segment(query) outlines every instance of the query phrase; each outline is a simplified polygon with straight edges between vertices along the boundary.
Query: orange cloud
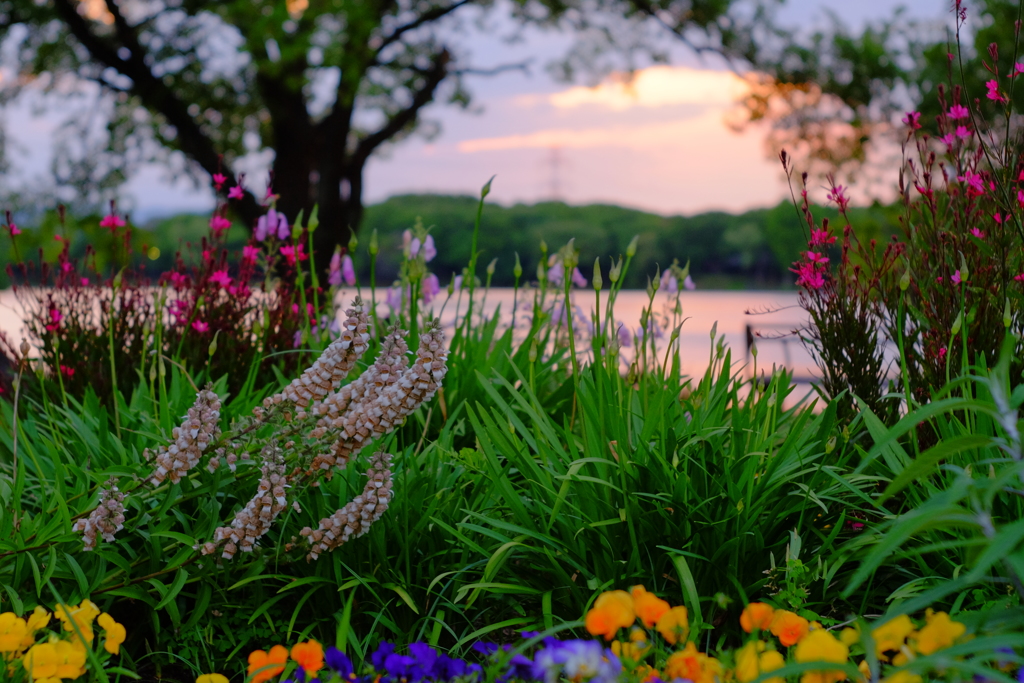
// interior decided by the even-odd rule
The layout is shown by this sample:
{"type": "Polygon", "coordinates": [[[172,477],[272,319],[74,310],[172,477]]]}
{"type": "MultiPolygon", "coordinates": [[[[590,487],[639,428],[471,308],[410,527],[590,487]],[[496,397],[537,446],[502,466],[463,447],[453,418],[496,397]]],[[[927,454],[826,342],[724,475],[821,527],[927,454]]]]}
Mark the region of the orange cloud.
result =
{"type": "Polygon", "coordinates": [[[631,78],[625,74],[616,74],[603,83],[595,87],[578,86],[550,96],[548,100],[554,106],[561,109],[590,105],[594,105],[619,111],[637,107],[649,108],[685,104],[714,105],[726,105],[734,103],[748,91],[748,85],[740,76],[728,71],[699,70],[686,67],[657,66],[636,71],[631,78]]]}

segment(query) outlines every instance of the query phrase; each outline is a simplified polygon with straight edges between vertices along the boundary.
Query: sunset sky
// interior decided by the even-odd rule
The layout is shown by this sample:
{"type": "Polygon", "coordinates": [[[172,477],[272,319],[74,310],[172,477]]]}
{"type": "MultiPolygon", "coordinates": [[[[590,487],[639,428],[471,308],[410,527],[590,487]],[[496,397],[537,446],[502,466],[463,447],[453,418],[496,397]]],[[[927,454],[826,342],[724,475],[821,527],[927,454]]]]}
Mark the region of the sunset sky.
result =
{"type": "MultiPolygon", "coordinates": [[[[743,87],[741,80],[712,59],[700,60],[676,44],[671,65],[642,70],[629,86],[614,77],[595,88],[558,83],[547,74],[544,63],[564,52],[570,41],[565,35],[531,32],[519,45],[509,46],[494,37],[508,31],[500,18],[492,18],[487,32],[475,35],[465,44],[476,66],[487,67],[535,56],[528,75],[517,71],[489,77],[472,77],[468,82],[475,101],[469,112],[435,104],[426,110],[425,117],[440,124],[441,134],[429,142],[418,137],[402,143],[368,165],[365,199],[369,204],[405,192],[476,193],[488,178],[497,174],[491,198],[501,203],[534,202],[555,196],[570,203],[608,202],[668,214],[720,209],[734,211],[774,203],[786,193],[777,161],[766,158],[762,131],[754,128],[737,135],[723,121],[743,87]]],[[[783,15],[787,22],[805,27],[825,24],[826,11],[834,12],[846,23],[855,27],[865,20],[887,16],[902,3],[913,17],[943,19],[947,2],[878,0],[850,3],[845,1],[789,0],[783,15]]],[[[206,210],[212,206],[212,195],[182,183],[170,184],[159,169],[149,167],[130,181],[126,189],[138,217],[187,210],[206,210]]],[[[26,107],[7,113],[8,129],[31,155],[13,161],[38,172],[44,169],[49,121],[30,118],[26,107]]],[[[252,174],[264,175],[255,163],[252,174]]]]}

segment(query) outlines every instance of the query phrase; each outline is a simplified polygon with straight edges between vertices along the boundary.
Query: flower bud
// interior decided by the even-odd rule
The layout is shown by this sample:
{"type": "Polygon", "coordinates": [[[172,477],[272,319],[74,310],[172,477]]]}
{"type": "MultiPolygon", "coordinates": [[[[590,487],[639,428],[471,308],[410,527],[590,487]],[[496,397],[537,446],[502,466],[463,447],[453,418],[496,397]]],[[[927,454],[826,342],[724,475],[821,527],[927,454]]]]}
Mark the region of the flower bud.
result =
{"type": "Polygon", "coordinates": [[[967,282],[969,278],[969,272],[967,264],[962,252],[960,252],[960,263],[961,261],[960,273],[961,281],[967,282]]]}
{"type": "Polygon", "coordinates": [[[960,332],[962,325],[963,312],[961,310],[957,316],[952,325],[951,332],[952,335],[956,335],[960,332]]]}
{"type": "Polygon", "coordinates": [[[27,340],[22,339],[20,346],[20,350],[23,358],[27,358],[30,351],[30,346],[27,340]]]}
{"type": "Polygon", "coordinates": [[[208,351],[209,356],[213,357],[218,347],[218,343],[219,329],[215,333],[214,337],[209,346],[208,351]]]}
{"type": "Polygon", "coordinates": [[[626,252],[627,258],[631,258],[635,256],[637,250],[639,235],[635,235],[627,247],[626,252]]]}
{"type": "Polygon", "coordinates": [[[513,271],[513,274],[517,281],[520,277],[521,278],[523,270],[518,253],[516,251],[515,256],[515,263],[513,271]]]}
{"type": "Polygon", "coordinates": [[[313,209],[310,216],[307,227],[310,234],[314,233],[319,225],[318,214],[318,205],[314,205],[313,209]]]}
{"type": "Polygon", "coordinates": [[[1009,328],[1011,324],[1012,320],[1012,314],[1010,302],[1010,298],[1006,298],[1004,307],[1003,320],[1004,328],[1009,328]]]}
{"type": "Polygon", "coordinates": [[[651,283],[651,287],[655,293],[658,291],[660,287],[661,276],[659,272],[656,272],[651,283]]]}
{"type": "Polygon", "coordinates": [[[710,337],[713,342],[716,339],[717,333],[717,320],[713,325],[710,333],[710,337]]]}
{"type": "Polygon", "coordinates": [[[489,264],[486,269],[486,273],[488,277],[492,277],[495,274],[497,258],[494,258],[489,264]]]}
{"type": "Polygon", "coordinates": [[[600,291],[603,285],[603,281],[600,263],[600,259],[599,257],[595,259],[593,270],[592,283],[595,291],[600,291]]]}
{"type": "Polygon", "coordinates": [[[375,227],[371,234],[369,245],[369,254],[372,256],[376,256],[379,252],[378,235],[375,227]]]}
{"type": "Polygon", "coordinates": [[[613,265],[610,269],[609,277],[612,284],[617,283],[620,277],[623,265],[623,261],[621,257],[620,257],[617,263],[613,265]]]}
{"type": "Polygon", "coordinates": [[[546,255],[548,251],[548,247],[545,240],[542,237],[539,247],[542,253],[546,255]]]}
{"type": "Polygon", "coordinates": [[[757,345],[756,343],[752,342],[750,348],[750,352],[753,358],[756,359],[758,354],[757,345]]]}
{"type": "Polygon", "coordinates": [[[492,176],[482,188],[481,191],[481,199],[486,198],[489,194],[491,190],[491,185],[493,181],[496,176],[492,176]]]}
{"type": "Polygon", "coordinates": [[[909,287],[910,282],[911,278],[911,272],[908,262],[905,271],[901,277],[899,283],[900,290],[905,292],[909,287]]]}
{"type": "Polygon", "coordinates": [[[530,346],[528,358],[530,363],[535,363],[537,359],[538,355],[538,345],[536,339],[533,339],[530,346]]]}
{"type": "Polygon", "coordinates": [[[355,233],[353,232],[350,238],[348,245],[348,254],[354,254],[359,242],[355,233]]]}
{"type": "Polygon", "coordinates": [[[539,282],[546,282],[547,278],[547,271],[544,264],[543,260],[538,263],[537,268],[537,278],[539,282]]]}
{"type": "Polygon", "coordinates": [[[120,288],[122,283],[124,270],[123,268],[114,276],[112,284],[113,288],[116,290],[120,288]]]}

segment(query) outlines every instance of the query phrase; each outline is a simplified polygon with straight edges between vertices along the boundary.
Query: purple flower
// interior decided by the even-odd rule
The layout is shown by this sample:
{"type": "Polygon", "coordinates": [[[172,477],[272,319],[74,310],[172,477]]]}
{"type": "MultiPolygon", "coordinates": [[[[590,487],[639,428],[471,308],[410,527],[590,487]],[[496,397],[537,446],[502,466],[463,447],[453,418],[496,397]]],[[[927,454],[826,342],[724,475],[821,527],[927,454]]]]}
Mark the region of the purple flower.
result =
{"type": "MultiPolygon", "coordinates": [[[[282,240],[287,239],[291,233],[290,228],[286,216],[282,213],[278,213],[276,226],[277,228],[277,237],[282,240]]],[[[274,213],[272,209],[270,213],[274,213]]]]}
{"type": "Polygon", "coordinates": [[[688,273],[684,280],[683,285],[685,289],[691,291],[696,289],[696,285],[688,273]]]}
{"type": "Polygon", "coordinates": [[[356,282],[356,276],[353,261],[350,255],[346,254],[341,258],[341,274],[344,281],[348,286],[354,286],[356,282]]]}
{"type": "Polygon", "coordinates": [[[617,681],[622,669],[619,659],[609,650],[605,650],[598,641],[573,640],[565,642],[553,643],[537,652],[534,661],[532,673],[534,677],[547,683],[555,683],[563,676],[571,680],[587,680],[591,683],[611,683],[617,681]]]}
{"type": "Polygon", "coordinates": [[[330,263],[328,281],[329,285],[336,287],[340,286],[342,281],[341,264],[341,253],[336,251],[333,255],[330,263]]]}
{"type": "Polygon", "coordinates": [[[397,314],[402,309],[403,293],[401,287],[396,285],[388,289],[385,302],[393,312],[397,314]]]}
{"type": "MultiPolygon", "coordinates": [[[[410,257],[415,258],[422,251],[425,262],[430,262],[437,254],[433,237],[429,233],[421,243],[419,237],[411,238],[408,242],[410,257]]],[[[402,239],[405,240],[405,234],[402,239]]]]}
{"type": "Polygon", "coordinates": [[[421,298],[425,304],[429,304],[440,291],[440,286],[439,281],[436,275],[430,272],[424,279],[422,283],[421,294],[421,298]]]}
{"type": "Polygon", "coordinates": [[[263,215],[258,218],[254,232],[254,238],[258,241],[263,241],[267,239],[268,233],[267,216],[263,215]]]}
{"type": "Polygon", "coordinates": [[[386,658],[393,654],[395,650],[394,644],[386,641],[382,641],[376,650],[371,655],[371,663],[375,670],[379,671],[383,669],[386,658]]]}
{"type": "Polygon", "coordinates": [[[660,282],[660,288],[667,293],[672,294],[677,293],[679,288],[678,285],[678,281],[671,269],[666,269],[662,275],[660,282]]]}
{"type": "Polygon", "coordinates": [[[587,281],[577,267],[573,269],[571,277],[573,284],[578,287],[583,288],[587,286],[587,281]]]}
{"type": "Polygon", "coordinates": [[[620,348],[630,348],[632,344],[632,336],[630,332],[623,323],[619,323],[617,334],[620,348]]]}
{"type": "Polygon", "coordinates": [[[547,278],[550,283],[555,286],[560,286],[563,280],[564,271],[564,267],[563,265],[556,255],[552,255],[549,261],[550,266],[547,272],[547,278]]]}
{"type": "Polygon", "coordinates": [[[454,277],[453,286],[453,292],[457,292],[461,290],[463,283],[463,275],[458,275],[454,277]]]}

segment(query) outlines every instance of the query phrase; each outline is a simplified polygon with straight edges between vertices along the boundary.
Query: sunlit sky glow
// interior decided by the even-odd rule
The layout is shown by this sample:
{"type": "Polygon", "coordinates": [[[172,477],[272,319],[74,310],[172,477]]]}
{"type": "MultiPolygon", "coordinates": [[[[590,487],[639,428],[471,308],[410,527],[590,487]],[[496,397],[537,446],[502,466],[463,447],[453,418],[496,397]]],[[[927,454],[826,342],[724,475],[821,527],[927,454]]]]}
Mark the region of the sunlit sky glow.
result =
{"type": "MultiPolygon", "coordinates": [[[[734,211],[775,203],[787,193],[777,161],[766,159],[763,129],[752,127],[738,134],[727,127],[724,120],[744,87],[743,80],[712,60],[699,60],[680,46],[673,47],[673,66],[656,66],[639,71],[631,81],[615,75],[596,88],[557,83],[544,71],[543,62],[562,53],[569,43],[563,35],[532,32],[519,45],[507,45],[487,34],[468,37],[467,49],[476,65],[484,67],[520,59],[524,53],[539,56],[529,75],[513,72],[491,77],[473,77],[467,82],[476,99],[470,112],[435,104],[426,110],[425,117],[440,124],[441,133],[431,141],[416,137],[393,147],[367,166],[365,199],[369,204],[406,191],[475,194],[487,179],[497,174],[491,198],[501,203],[528,202],[556,198],[575,204],[595,202],[622,204],[667,214],[720,209],[734,211]]],[[[209,210],[213,198],[207,189],[196,190],[185,182],[171,182],[156,168],[146,168],[128,183],[125,194],[140,218],[184,210],[209,210]]],[[[915,17],[942,18],[948,2],[875,0],[855,4],[843,1],[789,0],[783,17],[792,23],[822,22],[826,11],[834,11],[849,25],[888,16],[898,4],[907,5],[915,17]]],[[[29,106],[6,112],[8,131],[25,154],[11,160],[33,176],[47,168],[49,122],[32,118],[29,106]]],[[[252,172],[260,175],[262,159],[251,163],[252,172]]]]}

